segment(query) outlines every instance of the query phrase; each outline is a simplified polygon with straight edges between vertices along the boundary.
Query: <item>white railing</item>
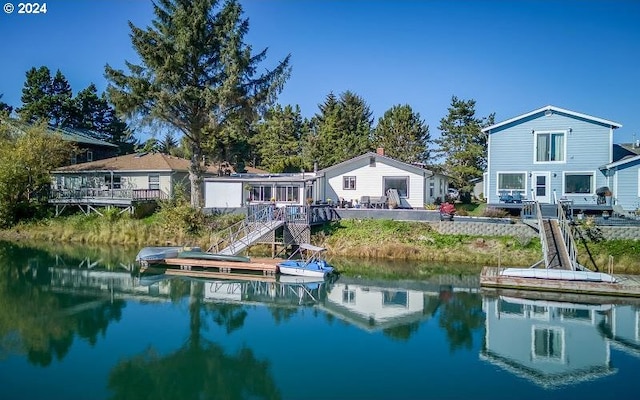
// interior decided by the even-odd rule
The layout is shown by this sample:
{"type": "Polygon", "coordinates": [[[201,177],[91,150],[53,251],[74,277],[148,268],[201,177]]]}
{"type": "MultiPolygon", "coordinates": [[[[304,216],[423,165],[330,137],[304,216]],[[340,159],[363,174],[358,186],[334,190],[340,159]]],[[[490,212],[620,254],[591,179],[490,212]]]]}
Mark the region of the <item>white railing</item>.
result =
{"type": "Polygon", "coordinates": [[[81,188],[77,189],[52,189],[50,195],[50,200],[69,200],[102,199],[118,199],[141,200],[166,199],[168,197],[166,193],[158,189],[112,189],[90,188],[81,188]]]}

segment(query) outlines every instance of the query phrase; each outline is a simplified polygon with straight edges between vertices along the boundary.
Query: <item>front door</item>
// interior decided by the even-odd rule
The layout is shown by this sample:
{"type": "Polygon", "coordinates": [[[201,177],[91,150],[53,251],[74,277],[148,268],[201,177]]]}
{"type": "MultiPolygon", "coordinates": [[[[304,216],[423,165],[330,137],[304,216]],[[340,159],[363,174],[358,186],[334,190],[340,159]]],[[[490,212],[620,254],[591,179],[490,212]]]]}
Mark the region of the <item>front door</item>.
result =
{"type": "Polygon", "coordinates": [[[549,203],[551,202],[549,186],[549,174],[545,172],[539,173],[534,172],[532,175],[532,183],[534,194],[534,200],[535,200],[541,203],[549,203]]]}

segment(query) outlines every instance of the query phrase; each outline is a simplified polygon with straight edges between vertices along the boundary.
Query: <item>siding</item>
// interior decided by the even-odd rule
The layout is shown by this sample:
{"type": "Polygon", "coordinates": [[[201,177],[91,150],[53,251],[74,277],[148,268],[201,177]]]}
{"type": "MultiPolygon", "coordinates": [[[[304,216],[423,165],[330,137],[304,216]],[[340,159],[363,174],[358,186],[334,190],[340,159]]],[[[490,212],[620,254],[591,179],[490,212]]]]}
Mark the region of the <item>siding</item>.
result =
{"type": "Polygon", "coordinates": [[[369,157],[327,172],[324,180],[325,184],[324,191],[325,198],[331,198],[334,202],[341,198],[347,201],[352,200],[360,200],[361,196],[380,196],[384,195],[384,184],[383,177],[409,177],[408,196],[406,200],[412,208],[421,208],[424,206],[425,180],[423,176],[387,164],[379,158],[376,159],[375,167],[369,166],[369,157]],[[343,176],[356,176],[356,190],[343,190],[343,176]]]}
{"type": "Polygon", "coordinates": [[[622,206],[625,210],[634,210],[640,207],[639,187],[640,183],[640,160],[620,165],[615,173],[615,184],[613,188],[613,196],[618,204],[622,206]]]}
{"type": "MultiPolygon", "coordinates": [[[[559,198],[564,193],[563,180],[564,172],[594,172],[595,182],[592,189],[610,185],[605,176],[597,168],[609,163],[611,155],[610,128],[587,120],[555,112],[549,116],[540,113],[497,129],[490,133],[488,180],[488,189],[487,198],[490,203],[498,203],[497,172],[521,171],[532,172],[549,172],[551,194],[555,190],[559,198]],[[566,131],[565,138],[566,146],[565,161],[561,163],[534,163],[534,135],[531,131],[566,131]]],[[[595,196],[590,195],[567,195],[566,197],[582,204],[595,202],[595,196]]],[[[532,184],[531,177],[526,173],[526,195],[530,199],[532,184]]]]}

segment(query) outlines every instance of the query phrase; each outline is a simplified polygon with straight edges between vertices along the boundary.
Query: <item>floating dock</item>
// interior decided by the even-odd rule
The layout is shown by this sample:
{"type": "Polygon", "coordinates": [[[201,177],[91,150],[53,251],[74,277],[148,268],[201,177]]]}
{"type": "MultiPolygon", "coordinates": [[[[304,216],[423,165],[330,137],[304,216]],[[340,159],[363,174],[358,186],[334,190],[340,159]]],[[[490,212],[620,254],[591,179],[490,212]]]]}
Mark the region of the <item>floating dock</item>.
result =
{"type": "Polygon", "coordinates": [[[222,261],[203,259],[177,258],[169,258],[160,263],[171,266],[178,266],[183,270],[191,270],[195,267],[200,268],[214,272],[223,273],[234,273],[261,272],[263,276],[274,276],[278,271],[277,263],[283,260],[278,259],[271,259],[265,258],[257,259],[253,259],[249,262],[222,261]]]}
{"type": "Polygon", "coordinates": [[[551,279],[525,278],[520,277],[502,276],[499,274],[507,268],[493,267],[483,267],[480,277],[480,286],[485,287],[500,288],[550,292],[555,292],[572,293],[584,295],[594,295],[628,297],[640,297],[640,275],[613,275],[616,279],[616,283],[551,279]]]}
{"type": "Polygon", "coordinates": [[[180,269],[175,269],[167,268],[164,274],[171,276],[182,276],[196,278],[218,279],[222,280],[243,281],[275,282],[276,282],[276,275],[264,275],[232,273],[223,273],[204,270],[205,271],[199,271],[180,269]]]}

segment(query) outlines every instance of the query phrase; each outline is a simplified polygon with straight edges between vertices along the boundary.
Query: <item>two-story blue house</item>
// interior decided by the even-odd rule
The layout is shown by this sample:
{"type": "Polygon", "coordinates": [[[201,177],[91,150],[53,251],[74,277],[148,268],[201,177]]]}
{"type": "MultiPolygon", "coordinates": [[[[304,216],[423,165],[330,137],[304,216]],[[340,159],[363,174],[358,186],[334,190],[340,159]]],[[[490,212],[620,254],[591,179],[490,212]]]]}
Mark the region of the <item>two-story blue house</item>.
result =
{"type": "MultiPolygon", "coordinates": [[[[502,196],[509,195],[542,203],[552,203],[561,198],[572,200],[575,205],[596,205],[598,201],[598,194],[603,194],[600,199],[609,203],[617,195],[614,183],[614,170],[623,166],[614,162],[613,145],[613,136],[614,130],[621,127],[619,123],[549,105],[482,129],[488,136],[488,162],[485,177],[485,196],[489,204],[499,204],[502,196]],[[602,192],[604,187],[610,188],[608,193],[602,192]]],[[[636,178],[635,190],[637,196],[638,188],[636,178]]]]}

